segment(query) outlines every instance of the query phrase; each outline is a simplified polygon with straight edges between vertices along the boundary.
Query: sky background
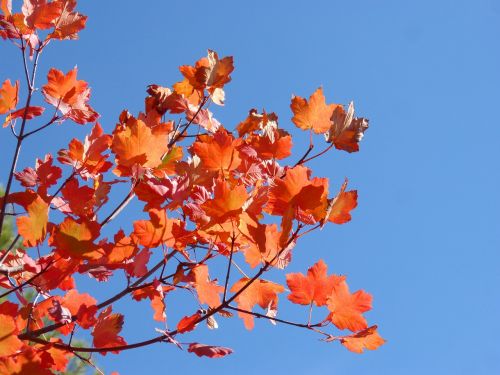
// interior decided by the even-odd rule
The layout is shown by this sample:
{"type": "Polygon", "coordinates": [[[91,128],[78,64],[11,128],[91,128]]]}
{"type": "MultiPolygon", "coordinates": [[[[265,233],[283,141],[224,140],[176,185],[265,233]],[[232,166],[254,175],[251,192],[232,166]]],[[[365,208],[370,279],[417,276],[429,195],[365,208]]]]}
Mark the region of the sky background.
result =
{"type": "MultiPolygon", "coordinates": [[[[370,324],[377,324],[387,343],[377,351],[357,355],[334,343],[324,343],[306,331],[257,321],[254,331],[246,331],[240,319],[219,320],[220,330],[213,332],[201,327],[184,340],[233,347],[234,354],[222,359],[202,359],[169,345],[157,345],[96,358],[105,372],[118,371],[122,374],[255,374],[261,372],[277,374],[488,374],[500,373],[500,347],[498,343],[500,310],[500,219],[499,125],[500,71],[500,1],[490,0],[460,1],[260,1],[111,1],[80,1],[79,10],[90,17],[78,42],[54,43],[42,56],[39,85],[51,65],[65,71],[78,64],[79,78],[88,81],[93,90],[91,104],[101,115],[101,125],[110,133],[122,108],[136,114],[143,106],[146,84],[170,85],[181,79],[177,66],[193,63],[213,48],[220,56],[233,55],[236,63],[232,82],[226,86],[226,107],[214,109],[216,117],[230,130],[254,108],[277,112],[282,127],[294,133],[294,153],[301,156],[308,142],[306,133],[299,132],[291,122],[290,95],[308,96],[322,84],[328,102],[347,103],[354,99],[358,115],[371,119],[359,153],[334,152],[310,165],[317,176],[330,177],[333,192],[347,176],[359,195],[359,205],[348,224],[328,227],[305,238],[294,250],[294,261],[286,272],[303,272],[319,259],[324,259],[333,273],[346,274],[351,290],[363,289],[374,295],[374,309],[366,315],[370,324]]],[[[82,138],[91,128],[65,123],[27,141],[19,166],[33,165],[35,157],[64,148],[72,137],[82,138]]],[[[129,343],[156,335],[148,304],[117,303],[115,310],[127,313],[124,334],[129,343]]],[[[17,50],[5,41],[0,46],[0,79],[23,77],[17,50]]],[[[0,135],[0,179],[5,181],[13,147],[8,128],[0,135]]],[[[304,317],[304,311],[289,305],[282,296],[280,317],[304,317]]],[[[133,205],[112,225],[130,228],[133,205]]],[[[96,293],[103,299],[113,293],[102,283],[96,293]]],[[[283,274],[274,279],[284,281],[283,274]]]]}

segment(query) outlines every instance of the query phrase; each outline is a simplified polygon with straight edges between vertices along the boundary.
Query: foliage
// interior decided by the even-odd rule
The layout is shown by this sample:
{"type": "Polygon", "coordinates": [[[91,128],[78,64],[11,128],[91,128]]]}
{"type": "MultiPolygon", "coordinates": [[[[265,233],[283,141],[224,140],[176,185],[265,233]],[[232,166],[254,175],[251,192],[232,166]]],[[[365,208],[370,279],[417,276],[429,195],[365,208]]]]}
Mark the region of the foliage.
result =
{"type": "Polygon", "coordinates": [[[285,281],[263,279],[270,269],[283,270],[288,266],[300,238],[329,224],[346,224],[357,204],[357,191],[347,189],[347,179],[337,193],[330,197],[328,178],[315,177],[306,163],[335,149],[356,153],[369,121],[354,117],[354,105],[327,104],[321,87],[307,99],[297,96],[291,98],[292,122],[310,135],[310,146],[296,163],[286,164],[292,153],[292,134],[279,127],[277,114],[252,109],[233,133],[224,127],[207,107],[211,104],[224,106],[226,84],[232,80],[233,57],[220,58],[213,50],[194,64],[179,67],[183,79],[170,87],[148,85],[144,111],[135,116],[124,109],[111,135],[106,133],[97,121],[99,114],[90,106],[90,90],[86,82],[78,79],[77,68],[65,72],[51,68],[39,92],[35,83],[39,57],[52,41],[76,39],[87,18],[76,11],[76,0],[24,0],[20,13],[13,12],[10,0],[0,0],[0,36],[14,43],[21,51],[27,91],[22,90],[19,81],[5,80],[0,89],[0,114],[6,115],[3,126],[11,129],[16,145],[4,195],[0,202],[0,234],[3,240],[0,255],[0,285],[9,299],[0,304],[0,374],[66,372],[69,360],[76,357],[91,363],[82,353],[113,353],[161,342],[169,343],[200,356],[222,357],[232,353],[232,349],[193,342],[180,342],[178,338],[205,323],[212,329],[218,328],[217,316],[228,318],[238,315],[248,330],[253,329],[255,317],[315,332],[328,342],[337,341],[353,352],[375,349],[384,343],[375,326],[369,326],[363,314],[371,308],[372,296],[362,290],[350,293],[345,276],[329,275],[322,259],[304,273],[288,273],[285,281]],[[73,139],[66,148],[37,160],[34,166],[17,171],[17,161],[23,141],[50,126],[68,121],[81,125],[93,124],[89,135],[83,140],[73,139]],[[129,344],[121,333],[126,314],[114,310],[113,304],[129,294],[135,301],[150,300],[154,320],[163,324],[154,337],[129,344]],[[106,283],[111,277],[124,279],[123,290],[99,302],[90,293],[78,291],[76,274],[106,283]],[[106,234],[108,224],[136,197],[147,217],[134,219],[132,228],[106,234]],[[304,323],[277,318],[279,296],[287,291],[290,303],[306,306],[304,323]],[[166,298],[171,308],[186,315],[171,328],[167,326],[166,298]],[[89,331],[93,345],[76,345],[73,339],[76,331],[89,331]],[[124,197],[116,204],[111,190],[118,184],[129,186],[124,197]],[[191,305],[176,305],[176,296],[186,292],[193,297],[191,305]],[[317,134],[324,139],[324,149],[312,155],[317,134]],[[9,236],[8,216],[15,216],[16,238],[9,236]],[[313,308],[321,309],[323,320],[311,322],[313,308]],[[48,105],[32,105],[38,92],[48,105]],[[53,114],[44,120],[47,107],[53,107],[53,114]],[[25,95],[25,106],[18,106],[21,95],[25,95]]]}

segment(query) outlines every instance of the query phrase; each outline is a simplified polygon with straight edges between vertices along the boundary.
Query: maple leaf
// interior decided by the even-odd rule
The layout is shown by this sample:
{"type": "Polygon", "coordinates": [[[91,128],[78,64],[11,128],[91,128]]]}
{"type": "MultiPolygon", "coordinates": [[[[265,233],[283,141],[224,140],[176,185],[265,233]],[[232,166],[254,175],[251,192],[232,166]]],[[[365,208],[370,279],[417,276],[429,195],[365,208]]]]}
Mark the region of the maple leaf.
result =
{"type": "Polygon", "coordinates": [[[112,245],[113,247],[108,256],[108,260],[112,263],[121,263],[127,259],[131,257],[136,253],[138,249],[136,245],[129,236],[125,236],[124,230],[120,229],[114,236],[114,241],[112,245]]]}
{"type": "Polygon", "coordinates": [[[157,247],[161,244],[178,249],[182,249],[185,245],[185,241],[181,239],[188,236],[188,232],[184,230],[184,225],[185,223],[178,219],[174,219],[167,217],[166,209],[151,209],[149,212],[150,220],[139,220],[133,222],[134,230],[131,237],[134,242],[146,247],[151,248],[157,247]]]}
{"type": "MultiPolygon", "coordinates": [[[[0,88],[0,114],[4,114],[15,108],[17,104],[18,100],[19,80],[13,86],[9,80],[5,80],[0,88]]],[[[4,126],[5,128],[5,123],[4,126]]]]}
{"type": "Polygon", "coordinates": [[[359,331],[367,328],[367,324],[365,318],[361,315],[372,308],[372,296],[362,290],[360,290],[352,294],[349,291],[347,283],[343,280],[333,285],[332,291],[327,300],[327,306],[330,312],[328,319],[339,329],[348,329],[353,332],[359,331]]]}
{"type": "Polygon", "coordinates": [[[214,195],[214,199],[205,201],[201,206],[205,213],[215,221],[222,223],[230,217],[237,218],[242,211],[242,207],[248,198],[248,194],[244,185],[240,185],[232,186],[226,181],[222,179],[215,180],[214,195]]]}
{"type": "Polygon", "coordinates": [[[15,353],[23,347],[23,343],[17,336],[19,332],[16,321],[14,316],[4,314],[0,314],[0,357],[4,357],[15,353]]]}
{"type": "Polygon", "coordinates": [[[309,305],[314,302],[317,306],[323,306],[327,304],[327,299],[331,293],[334,286],[345,279],[343,277],[334,275],[327,276],[327,266],[322,259],[320,260],[308,269],[307,275],[303,275],[302,273],[291,273],[286,275],[287,284],[291,292],[288,296],[288,298],[291,302],[303,305],[309,305]]]}
{"type": "MultiPolygon", "coordinates": [[[[271,225],[260,225],[256,227],[247,226],[245,236],[249,237],[252,242],[244,250],[245,260],[252,268],[256,267],[260,262],[264,264],[268,263],[274,267],[281,269],[285,268],[291,260],[291,251],[296,243],[293,242],[284,249],[280,244],[281,232],[278,231],[276,224],[271,225]]],[[[240,225],[240,229],[243,229],[240,225]]]]}
{"type": "Polygon", "coordinates": [[[11,194],[8,198],[9,202],[16,203],[22,206],[28,214],[27,216],[21,216],[16,218],[16,222],[19,234],[23,237],[23,246],[34,247],[43,241],[46,235],[48,220],[48,210],[49,206],[40,195],[29,189],[28,190],[11,194]]]}
{"type": "Polygon", "coordinates": [[[261,114],[255,109],[251,109],[246,119],[238,124],[236,128],[238,131],[240,138],[247,134],[252,133],[260,129],[264,134],[268,133],[272,130],[277,129],[277,124],[278,118],[275,113],[268,113],[264,110],[261,114]]]}
{"type": "Polygon", "coordinates": [[[193,281],[198,297],[200,304],[206,303],[209,306],[213,308],[220,306],[220,295],[224,289],[222,286],[218,286],[216,282],[209,279],[208,266],[204,264],[200,264],[192,269],[190,274],[194,280],[193,281]]]}
{"type": "Polygon", "coordinates": [[[77,75],[77,68],[75,67],[66,74],[56,69],[52,68],[49,72],[47,77],[48,83],[42,87],[42,93],[46,101],[55,107],[66,117],[79,124],[84,124],[96,121],[99,115],[87,104],[90,97],[90,89],[85,81],[76,79],[77,75]]]}
{"type": "Polygon", "coordinates": [[[201,318],[201,314],[197,311],[196,313],[190,316],[186,316],[182,318],[179,322],[177,326],[177,331],[180,333],[184,333],[189,332],[195,329],[196,327],[196,322],[201,318]]]}
{"type": "Polygon", "coordinates": [[[76,5],[76,1],[59,0],[59,2],[63,3],[63,9],[61,14],[57,20],[55,24],[54,31],[48,35],[47,39],[58,39],[60,40],[77,39],[79,30],[80,31],[84,28],[86,23],[87,17],[77,12],[73,11],[76,5]]]}
{"type": "Polygon", "coordinates": [[[164,298],[166,293],[174,289],[174,287],[170,286],[162,286],[158,279],[155,279],[152,284],[146,287],[133,291],[132,294],[133,299],[139,301],[145,298],[149,298],[151,302],[151,306],[154,311],[154,320],[162,322],[166,321],[165,305],[164,298]]]}
{"type": "Polygon", "coordinates": [[[292,97],[291,105],[290,106],[294,114],[292,121],[296,126],[304,130],[311,129],[318,134],[327,132],[330,128],[332,123],[331,121],[332,113],[339,105],[335,104],[326,104],[325,98],[323,93],[323,89],[320,87],[310,96],[309,101],[301,97],[297,96],[292,97]]]}
{"type": "Polygon", "coordinates": [[[223,86],[231,80],[230,74],[234,70],[233,59],[231,56],[220,59],[215,51],[208,50],[207,58],[203,58],[196,62],[195,66],[182,66],[179,68],[181,72],[192,87],[197,90],[202,90],[207,89],[211,95],[214,102],[219,105],[223,105],[224,101],[224,94],[222,90],[223,86]]]}
{"type": "MultiPolygon", "coordinates": [[[[264,309],[271,307],[271,309],[276,310],[278,299],[278,293],[281,293],[285,290],[283,286],[266,280],[258,279],[253,282],[240,294],[235,299],[238,305],[238,308],[248,311],[252,311],[253,306],[257,304],[264,309]]],[[[238,314],[243,320],[246,329],[251,330],[254,326],[254,319],[253,315],[239,311],[238,314]]],[[[236,282],[229,290],[233,293],[237,293],[251,280],[245,277],[236,282]]]]}
{"type": "Polygon", "coordinates": [[[343,345],[349,350],[358,353],[362,353],[364,349],[371,350],[375,350],[379,347],[385,343],[385,340],[381,337],[377,331],[377,327],[378,326],[374,325],[352,335],[340,337],[339,339],[342,345],[343,345]]]}
{"type": "Polygon", "coordinates": [[[191,343],[188,348],[188,352],[192,352],[193,353],[200,357],[205,356],[211,358],[219,358],[233,353],[233,350],[229,348],[216,346],[208,345],[197,343],[191,343]]]}
{"type": "Polygon", "coordinates": [[[36,106],[31,106],[29,107],[25,107],[17,110],[7,115],[3,125],[4,128],[8,126],[12,120],[19,118],[25,118],[26,120],[30,120],[43,114],[43,113],[45,109],[44,107],[36,106]]]}
{"type": "MultiPolygon", "coordinates": [[[[122,329],[124,321],[123,315],[115,313],[111,315],[112,309],[111,305],[102,311],[98,317],[97,322],[92,332],[94,348],[107,348],[126,345],[126,341],[122,337],[118,335],[122,329]]],[[[102,356],[106,354],[106,352],[101,352],[102,356]]],[[[119,353],[119,351],[113,351],[113,353],[119,353]]]]}
{"type": "Polygon", "coordinates": [[[73,166],[81,177],[86,180],[89,178],[96,178],[101,174],[107,171],[112,165],[107,159],[108,155],[103,153],[109,149],[111,145],[112,139],[111,135],[104,134],[103,130],[99,123],[96,123],[92,129],[91,134],[85,138],[84,144],[75,138],[70,141],[68,149],[58,151],[58,161],[64,164],[73,166]]]}
{"type": "Polygon", "coordinates": [[[337,195],[333,200],[329,201],[324,220],[327,220],[336,224],[342,224],[347,222],[351,220],[351,216],[350,211],[357,207],[357,190],[346,191],[347,183],[347,178],[342,186],[340,191],[337,195]]]}
{"type": "Polygon", "coordinates": [[[61,15],[62,9],[62,2],[58,1],[47,2],[46,0],[24,0],[22,8],[22,12],[25,17],[24,21],[29,28],[46,29],[52,28],[56,19],[61,15]]]}
{"type": "Polygon", "coordinates": [[[354,118],[354,106],[353,102],[350,102],[347,113],[343,106],[337,106],[331,116],[332,124],[329,130],[325,135],[327,142],[332,143],[337,149],[346,151],[350,153],[359,151],[359,143],[368,127],[368,120],[364,118],[354,118]]]}
{"type": "Polygon", "coordinates": [[[113,172],[120,176],[129,176],[133,174],[132,169],[136,165],[146,168],[155,168],[162,164],[162,159],[168,150],[168,135],[171,129],[164,125],[160,125],[151,129],[143,121],[130,117],[126,123],[117,126],[113,134],[113,139],[111,147],[116,156],[117,167],[113,172]]]}
{"type": "Polygon", "coordinates": [[[255,135],[250,138],[249,142],[252,147],[257,153],[261,159],[274,159],[281,160],[291,155],[292,141],[290,134],[283,130],[279,129],[271,129],[272,137],[255,135]]]}
{"type": "Polygon", "coordinates": [[[103,256],[94,242],[98,237],[100,233],[100,226],[97,222],[90,220],[81,218],[76,220],[67,216],[62,223],[60,223],[52,237],[52,243],[55,247],[57,252],[64,256],[70,256],[79,259],[97,259],[103,256]]]}
{"type": "Polygon", "coordinates": [[[51,155],[47,154],[44,159],[45,160],[36,159],[36,164],[35,169],[27,167],[23,171],[14,173],[15,178],[20,181],[22,186],[29,187],[39,186],[38,193],[44,196],[47,194],[47,189],[56,184],[62,174],[62,171],[59,167],[53,166],[53,160],[51,155]]]}
{"type": "Polygon", "coordinates": [[[204,168],[213,171],[230,171],[236,169],[239,165],[241,161],[238,149],[242,142],[241,138],[235,140],[231,134],[224,130],[221,129],[212,135],[203,135],[199,136],[197,141],[193,143],[191,149],[192,153],[198,156],[204,168]]]}

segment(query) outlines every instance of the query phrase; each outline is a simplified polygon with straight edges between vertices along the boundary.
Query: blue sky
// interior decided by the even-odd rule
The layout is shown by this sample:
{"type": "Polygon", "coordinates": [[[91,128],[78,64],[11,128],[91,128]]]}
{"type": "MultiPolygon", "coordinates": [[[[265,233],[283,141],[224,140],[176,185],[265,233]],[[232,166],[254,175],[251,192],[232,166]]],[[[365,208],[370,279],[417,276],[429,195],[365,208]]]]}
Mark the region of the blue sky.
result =
{"type": "MultiPolygon", "coordinates": [[[[276,327],[258,321],[254,330],[248,333],[239,320],[225,321],[215,333],[200,327],[190,338],[197,341],[232,347],[236,353],[224,359],[204,360],[167,345],[158,345],[96,359],[106,373],[119,370],[120,374],[154,373],[283,374],[484,374],[500,373],[499,355],[500,279],[500,198],[499,144],[500,52],[500,3],[495,0],[457,1],[312,1],[192,2],[158,1],[82,1],[78,8],[90,18],[78,42],[62,42],[48,49],[41,61],[40,80],[51,65],[66,71],[78,64],[79,78],[88,81],[93,90],[91,104],[101,115],[101,122],[106,131],[111,131],[122,108],[135,113],[142,109],[146,84],[169,85],[181,79],[177,66],[192,63],[212,48],[223,56],[234,55],[236,68],[226,92],[226,106],[214,114],[230,130],[245,117],[251,107],[277,112],[281,126],[296,135],[294,152],[300,154],[307,144],[307,136],[294,130],[289,107],[291,94],[308,96],[321,84],[330,103],[355,101],[358,114],[371,120],[358,154],[336,153],[311,165],[316,175],[330,177],[333,185],[339,187],[345,175],[359,192],[359,204],[350,223],[342,226],[330,226],[298,243],[289,272],[304,271],[320,258],[325,260],[333,273],[346,274],[352,290],[363,288],[374,295],[374,310],[366,315],[388,341],[381,349],[361,355],[352,354],[339,345],[319,342],[314,335],[289,327],[276,327]]],[[[32,165],[34,157],[65,147],[71,137],[83,137],[90,128],[67,123],[49,130],[23,148],[21,166],[32,165]]],[[[137,306],[127,302],[115,308],[127,312],[125,332],[129,343],[155,335],[147,304],[137,306]]],[[[16,49],[5,43],[1,43],[0,79],[22,77],[16,49]]],[[[3,177],[8,173],[12,147],[7,128],[0,138],[0,166],[3,177]]],[[[114,226],[131,226],[126,211],[114,226]]],[[[282,317],[300,315],[293,307],[279,311],[282,317]]],[[[104,298],[110,294],[104,283],[97,292],[104,298]]]]}

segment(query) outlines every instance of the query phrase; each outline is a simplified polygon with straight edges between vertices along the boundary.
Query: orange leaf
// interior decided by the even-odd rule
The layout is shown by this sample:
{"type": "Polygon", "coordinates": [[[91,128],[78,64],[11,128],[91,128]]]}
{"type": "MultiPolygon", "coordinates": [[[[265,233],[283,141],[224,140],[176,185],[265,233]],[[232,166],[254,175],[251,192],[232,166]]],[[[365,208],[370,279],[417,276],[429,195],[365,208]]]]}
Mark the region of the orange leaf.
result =
{"type": "Polygon", "coordinates": [[[132,167],[138,165],[147,168],[155,168],[162,164],[162,158],[168,150],[168,139],[169,127],[160,125],[150,129],[143,121],[130,117],[126,123],[117,126],[113,134],[113,139],[111,147],[112,151],[116,154],[116,162],[118,165],[114,172],[120,176],[128,176],[132,175],[132,167]]]}
{"type": "MultiPolygon", "coordinates": [[[[8,112],[16,107],[18,101],[18,97],[19,81],[17,81],[13,86],[9,80],[5,80],[0,88],[0,114],[4,114],[8,112]]],[[[5,123],[4,126],[5,128],[5,123]]]]}
{"type": "Polygon", "coordinates": [[[22,216],[17,218],[16,221],[19,234],[23,237],[23,245],[30,247],[36,246],[44,240],[46,235],[48,220],[48,212],[49,206],[38,194],[31,190],[26,190],[25,192],[21,192],[10,194],[8,200],[11,202],[16,203],[24,207],[28,214],[28,216],[22,216]]]}
{"type": "Polygon", "coordinates": [[[213,171],[230,171],[236,169],[239,165],[241,161],[238,150],[237,149],[242,143],[241,139],[234,140],[234,137],[225,130],[221,129],[212,135],[205,135],[199,136],[197,141],[192,144],[192,152],[197,155],[200,159],[204,168],[213,171]]]}
{"type": "Polygon", "coordinates": [[[11,355],[17,352],[23,345],[23,343],[17,336],[19,332],[15,318],[9,315],[0,314],[0,357],[3,357],[11,355]]]}
{"type": "Polygon", "coordinates": [[[164,298],[166,293],[174,289],[174,287],[168,286],[162,286],[159,281],[155,279],[152,284],[146,287],[133,291],[132,294],[133,299],[139,301],[145,298],[149,298],[151,301],[151,305],[154,311],[153,320],[164,322],[166,320],[165,305],[164,298]]]}
{"type": "Polygon", "coordinates": [[[64,164],[73,166],[78,172],[83,179],[94,178],[106,171],[112,166],[111,162],[107,161],[108,155],[102,154],[110,148],[112,139],[111,135],[104,134],[102,128],[99,123],[96,123],[92,130],[91,134],[86,137],[84,143],[74,138],[70,142],[67,150],[60,150],[58,153],[58,161],[64,164]]]}
{"type": "MultiPolygon", "coordinates": [[[[124,317],[120,314],[111,314],[112,310],[111,306],[109,306],[100,313],[96,324],[92,332],[93,340],[93,345],[97,348],[105,348],[126,345],[125,339],[117,334],[123,329],[124,317]]],[[[113,353],[117,353],[120,351],[113,351],[113,353]]],[[[100,353],[105,355],[105,352],[100,353]]]]}
{"type": "Polygon", "coordinates": [[[146,247],[151,248],[157,247],[161,244],[179,249],[185,247],[181,238],[189,233],[184,230],[184,224],[181,220],[168,218],[165,209],[151,209],[149,212],[150,220],[139,220],[133,222],[134,230],[131,237],[134,242],[146,247]]]}
{"type": "Polygon", "coordinates": [[[318,306],[322,306],[326,305],[328,296],[330,295],[334,286],[335,285],[344,280],[344,277],[333,275],[327,276],[327,266],[321,259],[309,269],[308,268],[307,276],[300,273],[291,273],[286,275],[287,284],[291,292],[288,296],[288,298],[291,302],[303,305],[308,305],[314,303],[318,306]]]}
{"type": "Polygon", "coordinates": [[[22,12],[25,17],[25,22],[28,27],[42,29],[49,29],[53,27],[56,19],[61,15],[63,8],[63,3],[59,1],[46,2],[46,0],[25,0],[22,8],[22,12]]]}
{"type": "Polygon", "coordinates": [[[223,357],[232,353],[233,353],[233,350],[229,348],[208,345],[196,343],[191,343],[189,346],[188,351],[193,353],[200,357],[205,356],[211,358],[216,358],[223,357]]]}
{"type": "MultiPolygon", "coordinates": [[[[265,280],[258,279],[254,281],[240,294],[235,299],[238,305],[238,308],[249,311],[252,311],[253,306],[257,304],[263,309],[270,308],[276,311],[278,299],[278,293],[282,293],[284,290],[284,286],[265,280]]],[[[254,317],[250,314],[242,312],[238,312],[238,315],[243,319],[245,327],[249,330],[253,329],[254,325],[254,317]]],[[[242,289],[251,279],[246,278],[242,278],[233,285],[230,291],[235,294],[242,289]]]]}
{"type": "Polygon", "coordinates": [[[250,145],[256,150],[258,154],[261,159],[283,159],[291,155],[292,141],[292,137],[285,131],[280,129],[276,130],[274,129],[271,131],[273,135],[271,140],[271,137],[265,136],[255,135],[250,138],[250,145]]]}
{"type": "Polygon", "coordinates": [[[198,297],[200,304],[206,303],[213,308],[220,306],[220,295],[224,289],[222,286],[218,286],[216,282],[209,279],[208,266],[204,264],[200,264],[192,269],[191,273],[194,277],[194,284],[198,297]]]}
{"type": "Polygon", "coordinates": [[[362,331],[356,333],[352,335],[341,337],[339,339],[342,344],[350,351],[358,353],[362,353],[364,349],[375,350],[386,342],[378,333],[376,324],[362,331]]]}
{"type": "Polygon", "coordinates": [[[331,209],[329,213],[327,209],[327,214],[328,220],[336,224],[342,224],[347,222],[351,220],[351,216],[350,211],[357,206],[357,190],[345,191],[347,184],[347,178],[342,186],[340,191],[330,204],[331,204],[331,209]]]}
{"type": "Polygon", "coordinates": [[[60,253],[64,256],[70,256],[79,259],[97,259],[103,256],[98,250],[98,248],[93,241],[98,238],[100,231],[100,226],[97,222],[84,219],[75,220],[67,216],[62,223],[58,226],[56,231],[53,236],[53,243],[56,247],[56,251],[60,253]]]}
{"type": "Polygon", "coordinates": [[[180,333],[190,332],[196,328],[196,326],[195,322],[196,322],[201,318],[201,314],[198,312],[190,316],[186,316],[182,318],[179,322],[177,326],[177,331],[180,333]]]}
{"type": "Polygon", "coordinates": [[[372,309],[372,296],[362,290],[360,290],[352,294],[349,291],[347,283],[343,279],[341,282],[337,283],[333,286],[332,292],[328,298],[327,302],[327,306],[330,311],[329,318],[338,329],[348,329],[354,332],[368,328],[367,327],[367,323],[362,313],[372,309]]]}
{"type": "Polygon", "coordinates": [[[26,118],[26,120],[29,120],[39,116],[42,115],[45,109],[44,107],[36,106],[31,106],[27,108],[26,107],[19,109],[9,114],[6,118],[3,124],[3,127],[7,127],[11,121],[17,118],[26,118]]]}
{"type": "Polygon", "coordinates": [[[42,92],[47,102],[60,110],[62,114],[77,123],[82,125],[89,122],[94,122],[99,116],[87,103],[90,97],[90,89],[85,81],[76,79],[77,73],[77,67],[69,71],[65,76],[63,72],[53,68],[49,72],[47,77],[48,83],[42,87],[42,92]]]}
{"type": "Polygon", "coordinates": [[[84,28],[86,23],[87,17],[77,12],[73,12],[76,2],[71,2],[65,1],[65,6],[63,11],[56,24],[53,32],[47,36],[51,39],[67,40],[65,39],[77,39],[78,36],[77,33],[84,28]]]}
{"type": "Polygon", "coordinates": [[[179,69],[184,76],[195,89],[202,90],[206,88],[221,88],[231,80],[230,74],[234,69],[232,57],[225,57],[219,60],[217,53],[211,50],[208,50],[208,54],[206,58],[203,58],[196,62],[195,66],[181,66],[179,69]]]}
{"type": "Polygon", "coordinates": [[[216,180],[214,190],[214,199],[208,200],[204,203],[201,206],[207,215],[217,222],[223,222],[230,217],[238,217],[242,210],[244,204],[248,198],[248,194],[244,185],[231,186],[229,182],[228,182],[220,178],[216,180]]]}
{"type": "Polygon", "coordinates": [[[295,125],[304,130],[311,129],[318,134],[327,132],[330,128],[332,123],[331,118],[334,109],[340,105],[334,104],[326,104],[325,98],[323,93],[323,89],[320,87],[310,96],[309,101],[301,97],[297,96],[292,97],[291,105],[290,106],[294,114],[292,121],[295,125]]]}
{"type": "Polygon", "coordinates": [[[364,118],[354,118],[354,106],[352,101],[349,105],[347,113],[342,105],[337,106],[333,112],[331,119],[332,123],[331,127],[326,135],[327,142],[333,143],[337,149],[349,152],[355,152],[359,151],[359,143],[363,136],[365,131],[368,127],[368,120],[364,118]]]}

